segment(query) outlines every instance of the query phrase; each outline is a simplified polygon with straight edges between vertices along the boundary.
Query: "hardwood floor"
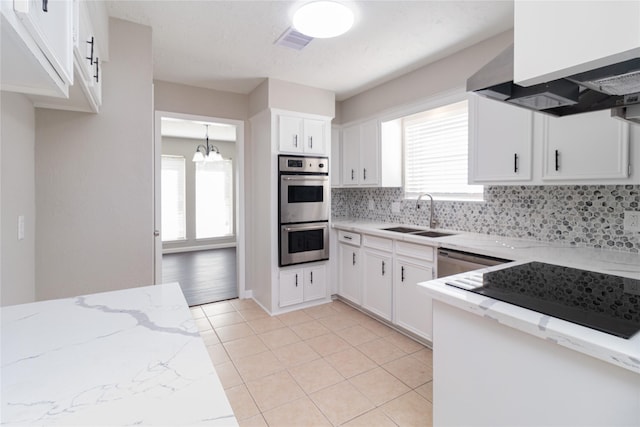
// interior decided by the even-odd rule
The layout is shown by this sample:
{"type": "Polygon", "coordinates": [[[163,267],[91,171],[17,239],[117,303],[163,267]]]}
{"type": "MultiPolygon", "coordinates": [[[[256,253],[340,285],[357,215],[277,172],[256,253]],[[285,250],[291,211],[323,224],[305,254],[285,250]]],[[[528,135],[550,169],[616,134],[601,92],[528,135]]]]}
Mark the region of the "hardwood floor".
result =
{"type": "Polygon", "coordinates": [[[163,282],[179,282],[189,306],[199,305],[238,297],[236,274],[236,248],[231,248],[218,249],[170,254],[164,254],[162,260],[163,282]]]}

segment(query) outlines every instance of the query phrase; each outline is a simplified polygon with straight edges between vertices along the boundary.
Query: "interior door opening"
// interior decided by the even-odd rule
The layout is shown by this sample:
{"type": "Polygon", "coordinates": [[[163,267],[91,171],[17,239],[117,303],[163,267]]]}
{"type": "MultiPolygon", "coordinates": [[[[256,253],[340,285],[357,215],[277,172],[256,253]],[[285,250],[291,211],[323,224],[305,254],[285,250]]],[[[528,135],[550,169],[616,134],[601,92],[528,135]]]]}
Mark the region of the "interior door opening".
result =
{"type": "Polygon", "coordinates": [[[166,112],[156,112],[155,125],[155,235],[155,283],[179,282],[188,304],[192,306],[239,297],[246,297],[244,283],[244,235],[243,170],[244,123],[240,121],[166,112]]]}

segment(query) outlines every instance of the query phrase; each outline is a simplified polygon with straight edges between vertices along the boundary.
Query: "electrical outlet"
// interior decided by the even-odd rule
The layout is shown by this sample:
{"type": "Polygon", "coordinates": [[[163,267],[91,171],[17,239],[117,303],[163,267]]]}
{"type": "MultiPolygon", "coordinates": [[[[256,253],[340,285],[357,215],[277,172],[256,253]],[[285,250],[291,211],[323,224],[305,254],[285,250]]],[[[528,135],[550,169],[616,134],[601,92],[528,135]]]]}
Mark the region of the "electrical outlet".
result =
{"type": "Polygon", "coordinates": [[[401,206],[400,202],[392,202],[391,207],[392,213],[400,213],[401,211],[401,206]]]}
{"type": "Polygon", "coordinates": [[[369,199],[368,202],[368,210],[372,211],[375,210],[375,205],[373,199],[369,199]]]}
{"type": "Polygon", "coordinates": [[[623,226],[625,231],[630,232],[640,232],[640,211],[624,211],[624,221],[623,226]]]}

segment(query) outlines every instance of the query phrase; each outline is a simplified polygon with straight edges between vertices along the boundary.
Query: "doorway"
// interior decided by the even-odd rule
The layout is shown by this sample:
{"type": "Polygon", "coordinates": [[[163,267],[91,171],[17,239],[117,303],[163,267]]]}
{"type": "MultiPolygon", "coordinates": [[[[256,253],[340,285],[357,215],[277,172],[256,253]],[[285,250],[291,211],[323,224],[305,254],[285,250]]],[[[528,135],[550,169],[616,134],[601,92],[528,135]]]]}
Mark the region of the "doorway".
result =
{"type": "Polygon", "coordinates": [[[244,278],[244,205],[242,196],[244,192],[244,125],[242,121],[158,111],[155,115],[155,235],[155,283],[179,282],[188,304],[192,306],[237,297],[246,298],[244,278]],[[197,151],[202,154],[194,156],[197,151]]]}

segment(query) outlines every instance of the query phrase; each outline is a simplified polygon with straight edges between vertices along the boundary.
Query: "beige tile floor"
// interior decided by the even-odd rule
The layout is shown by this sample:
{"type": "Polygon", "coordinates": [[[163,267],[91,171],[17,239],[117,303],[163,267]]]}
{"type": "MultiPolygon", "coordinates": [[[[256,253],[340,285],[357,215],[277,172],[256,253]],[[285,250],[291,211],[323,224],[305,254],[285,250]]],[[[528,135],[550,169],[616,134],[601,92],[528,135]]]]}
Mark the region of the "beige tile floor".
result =
{"type": "Polygon", "coordinates": [[[432,426],[432,354],[431,350],[339,301],[270,318],[253,300],[232,300],[190,308],[233,409],[240,426],[411,426],[432,426]]]}

